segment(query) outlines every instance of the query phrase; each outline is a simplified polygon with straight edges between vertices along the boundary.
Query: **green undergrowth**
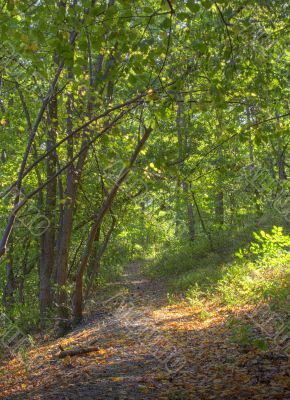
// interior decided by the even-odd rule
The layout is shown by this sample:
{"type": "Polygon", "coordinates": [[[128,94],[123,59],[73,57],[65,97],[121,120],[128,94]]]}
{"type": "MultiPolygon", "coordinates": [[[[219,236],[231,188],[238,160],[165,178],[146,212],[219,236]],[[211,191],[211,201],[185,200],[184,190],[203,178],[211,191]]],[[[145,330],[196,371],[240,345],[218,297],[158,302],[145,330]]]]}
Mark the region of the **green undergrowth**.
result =
{"type": "Polygon", "coordinates": [[[183,296],[192,305],[203,304],[204,301],[212,301],[218,304],[240,305],[251,304],[257,304],[263,300],[279,313],[286,314],[289,304],[290,251],[290,237],[284,232],[282,227],[275,226],[267,231],[261,230],[250,235],[247,230],[228,239],[225,233],[219,234],[217,238],[213,238],[214,244],[214,251],[210,251],[208,243],[201,241],[194,244],[169,244],[153,265],[147,269],[147,273],[154,278],[162,276],[167,277],[168,289],[168,299],[171,303],[183,296]]]}

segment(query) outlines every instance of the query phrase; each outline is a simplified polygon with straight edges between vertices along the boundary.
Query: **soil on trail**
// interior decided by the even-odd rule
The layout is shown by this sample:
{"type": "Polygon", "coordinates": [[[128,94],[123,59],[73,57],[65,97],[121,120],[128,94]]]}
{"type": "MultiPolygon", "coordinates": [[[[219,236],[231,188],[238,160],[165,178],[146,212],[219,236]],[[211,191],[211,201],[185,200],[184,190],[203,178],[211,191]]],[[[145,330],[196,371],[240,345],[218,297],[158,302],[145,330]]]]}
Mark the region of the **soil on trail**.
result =
{"type": "Polygon", "coordinates": [[[24,399],[35,400],[39,399],[76,400],[119,399],[165,399],[178,400],[195,399],[199,400],[218,399],[290,399],[288,361],[287,356],[275,351],[262,352],[233,341],[228,322],[236,311],[226,308],[219,308],[209,305],[204,308],[190,307],[184,303],[169,305],[162,282],[156,283],[145,279],[141,272],[141,263],[135,262],[129,265],[126,272],[124,284],[127,289],[100,304],[96,305],[97,310],[84,324],[62,339],[43,341],[28,352],[26,362],[21,362],[16,358],[7,361],[1,369],[0,382],[0,398],[9,400],[24,399]],[[87,345],[93,339],[98,350],[82,355],[58,359],[59,346],[67,349],[87,345]]]}

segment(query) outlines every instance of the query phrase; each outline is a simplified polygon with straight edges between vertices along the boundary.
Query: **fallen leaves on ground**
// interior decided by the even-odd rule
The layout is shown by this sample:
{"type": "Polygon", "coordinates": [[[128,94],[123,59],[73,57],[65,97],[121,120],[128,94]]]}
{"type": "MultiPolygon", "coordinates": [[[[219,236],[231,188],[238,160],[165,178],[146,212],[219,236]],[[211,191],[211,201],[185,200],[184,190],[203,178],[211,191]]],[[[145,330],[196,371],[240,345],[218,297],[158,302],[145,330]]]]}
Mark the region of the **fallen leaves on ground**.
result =
{"type": "Polygon", "coordinates": [[[129,285],[130,293],[138,292],[138,298],[143,298],[137,307],[143,317],[144,333],[147,325],[149,330],[154,328],[158,334],[158,345],[160,349],[170,352],[174,348],[185,358],[185,365],[176,373],[168,373],[165,359],[157,360],[153,353],[153,348],[147,340],[134,336],[135,324],[132,332],[123,329],[111,312],[101,320],[93,320],[61,340],[52,340],[46,339],[44,343],[40,341],[28,354],[28,365],[24,365],[15,357],[2,364],[0,379],[0,399],[27,399],[31,400],[46,399],[140,399],[167,399],[171,400],[194,399],[200,400],[217,399],[252,399],[256,400],[269,399],[290,399],[289,374],[289,358],[274,349],[263,351],[234,341],[229,323],[233,315],[242,319],[244,314],[244,308],[219,307],[209,303],[203,307],[190,307],[184,303],[170,306],[156,298],[158,292],[151,282],[137,280],[135,271],[131,279],[139,282],[137,291],[133,283],[129,285]],[[82,345],[97,337],[100,350],[77,357],[67,357],[59,361],[56,356],[59,344],[65,348],[82,345]]]}

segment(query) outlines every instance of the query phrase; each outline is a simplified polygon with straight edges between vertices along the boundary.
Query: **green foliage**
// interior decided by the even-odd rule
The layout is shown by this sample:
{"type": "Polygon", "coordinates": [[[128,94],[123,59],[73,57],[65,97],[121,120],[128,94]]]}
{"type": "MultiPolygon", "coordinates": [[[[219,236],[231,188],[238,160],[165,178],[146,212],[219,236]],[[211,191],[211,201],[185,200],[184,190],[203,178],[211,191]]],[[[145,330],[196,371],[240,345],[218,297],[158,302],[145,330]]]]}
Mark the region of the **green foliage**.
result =
{"type": "Polygon", "coordinates": [[[20,348],[18,352],[18,357],[20,360],[20,361],[24,367],[26,374],[28,374],[30,369],[29,359],[27,349],[24,347],[20,347],[20,348]]]}
{"type": "Polygon", "coordinates": [[[26,332],[36,327],[39,319],[39,315],[38,300],[36,296],[34,296],[34,301],[32,297],[29,302],[28,300],[23,304],[16,301],[10,310],[8,314],[10,318],[17,322],[17,326],[22,330],[26,332]]]}
{"type": "MultiPolygon", "coordinates": [[[[260,218],[287,219],[288,177],[289,87],[288,61],[289,57],[289,4],[284,1],[228,1],[190,0],[173,2],[174,14],[168,2],[148,0],[109,2],[101,0],[94,4],[88,0],[60,3],[51,0],[30,2],[10,0],[3,3],[0,16],[0,75],[1,79],[0,130],[1,137],[0,160],[1,175],[0,192],[5,191],[16,180],[34,122],[41,120],[28,155],[22,184],[23,196],[31,194],[31,198],[18,214],[6,257],[1,259],[1,298],[5,292],[7,263],[12,263],[15,280],[11,304],[0,307],[24,328],[35,326],[39,319],[39,288],[41,259],[48,238],[32,231],[35,212],[50,219],[54,254],[59,255],[63,217],[73,211],[64,265],[49,265],[50,285],[56,295],[58,268],[64,268],[64,281],[57,288],[66,290],[69,300],[73,298],[77,273],[88,238],[88,232],[123,167],[127,167],[145,126],[153,128],[153,132],[127,179],[103,219],[99,239],[94,242],[93,257],[97,253],[110,227],[110,212],[116,216],[117,224],[102,260],[96,282],[100,287],[121,277],[124,265],[131,259],[144,257],[154,259],[154,268],[147,268],[150,275],[167,277],[172,296],[180,290],[192,304],[215,294],[225,302],[232,303],[249,299],[270,298],[279,308],[285,303],[286,289],[284,276],[287,269],[289,238],[277,227],[270,233],[257,222],[260,218]],[[62,62],[64,66],[49,105],[41,116],[43,102],[62,62]],[[250,180],[260,168],[270,178],[253,184],[250,180]],[[189,221],[195,226],[195,239],[189,244],[189,221]],[[251,246],[245,248],[251,232],[260,230],[251,246]],[[53,152],[33,164],[54,143],[58,144],[53,152]],[[57,171],[63,172],[52,180],[57,186],[47,185],[37,192],[57,171]],[[55,99],[57,111],[52,119],[50,108],[55,99]],[[69,43],[72,31],[77,33],[75,44],[69,43]],[[76,196],[66,195],[74,183],[76,196]],[[240,247],[239,260],[233,261],[232,256],[240,247]],[[18,299],[23,281],[24,299],[18,299]],[[250,163],[248,174],[240,172],[250,163]],[[73,167],[66,164],[73,155],[73,167]],[[84,144],[91,141],[87,154],[84,144]],[[73,129],[73,140],[66,140],[73,129]]],[[[0,231],[4,231],[15,200],[15,192],[0,201],[0,231]]],[[[52,323],[56,310],[54,301],[48,316],[52,323]]],[[[84,274],[86,284],[90,278],[89,267],[84,274]]]]}
{"type": "Polygon", "coordinates": [[[224,277],[218,282],[217,289],[218,292],[226,302],[233,304],[248,302],[258,302],[262,300],[266,300],[272,303],[273,307],[277,308],[281,311],[286,311],[287,305],[287,298],[289,295],[289,277],[290,269],[289,236],[283,234],[283,229],[275,226],[269,234],[261,230],[259,234],[253,233],[257,242],[252,242],[248,248],[241,250],[237,253],[240,260],[228,266],[224,266],[224,277]]]}
{"type": "Polygon", "coordinates": [[[252,325],[244,322],[244,321],[238,318],[233,318],[228,321],[228,325],[231,330],[231,339],[234,343],[238,343],[239,345],[248,346],[259,349],[263,351],[268,351],[268,345],[266,340],[262,338],[257,336],[252,325]]]}
{"type": "Polygon", "coordinates": [[[199,314],[199,318],[202,320],[206,320],[212,317],[213,314],[210,312],[206,310],[201,310],[199,314]]]}
{"type": "Polygon", "coordinates": [[[163,251],[158,254],[158,257],[153,265],[149,270],[148,273],[156,276],[167,276],[165,277],[177,276],[193,269],[197,269],[204,266],[206,268],[208,264],[215,265],[219,255],[215,253],[211,253],[207,241],[203,240],[193,244],[189,243],[183,244],[180,240],[174,241],[175,240],[165,243],[163,251]]]}
{"type": "Polygon", "coordinates": [[[258,233],[255,232],[253,235],[257,242],[252,242],[248,249],[242,249],[235,255],[241,259],[244,259],[248,257],[256,259],[258,257],[263,261],[277,257],[280,253],[283,257],[286,248],[286,254],[290,248],[290,236],[284,235],[283,232],[283,228],[281,227],[274,226],[270,234],[267,233],[262,230],[258,233]]]}
{"type": "MultiPolygon", "coordinates": [[[[286,313],[289,299],[289,281],[290,267],[289,236],[283,233],[283,228],[274,226],[269,234],[262,230],[258,233],[253,234],[255,241],[238,251],[236,259],[226,261],[226,258],[222,258],[218,253],[206,253],[206,245],[178,247],[175,254],[173,247],[161,254],[158,262],[152,267],[151,274],[167,276],[169,287],[173,293],[182,293],[191,305],[201,305],[204,300],[212,300],[226,304],[237,305],[248,303],[256,304],[263,300],[269,302],[273,308],[282,313],[286,313]]],[[[174,294],[170,294],[170,298],[174,299],[174,294]]]]}

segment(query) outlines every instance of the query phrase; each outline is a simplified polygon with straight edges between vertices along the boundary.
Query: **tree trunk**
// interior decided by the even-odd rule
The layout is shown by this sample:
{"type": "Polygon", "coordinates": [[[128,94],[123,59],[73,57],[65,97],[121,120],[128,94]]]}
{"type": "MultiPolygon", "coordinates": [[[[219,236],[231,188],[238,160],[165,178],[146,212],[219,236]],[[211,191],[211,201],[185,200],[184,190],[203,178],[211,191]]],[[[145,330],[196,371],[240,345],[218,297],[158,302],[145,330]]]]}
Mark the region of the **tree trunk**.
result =
{"type": "MultiPolygon", "coordinates": [[[[280,137],[278,137],[277,156],[278,176],[280,181],[288,180],[287,179],[286,171],[285,158],[285,151],[283,150],[280,137]]],[[[278,127],[279,129],[280,125],[280,117],[278,112],[276,112],[276,116],[278,127]]]]}
{"type": "Polygon", "coordinates": [[[12,260],[10,259],[8,263],[7,261],[6,268],[6,282],[3,293],[3,304],[6,310],[9,311],[14,302],[14,296],[15,284],[15,280],[13,271],[12,260]]]}
{"type": "Polygon", "coordinates": [[[112,218],[112,222],[111,226],[104,239],[101,247],[97,253],[95,258],[93,262],[92,268],[88,285],[86,291],[85,297],[86,301],[88,299],[94,284],[95,280],[96,277],[99,271],[101,264],[101,260],[106,250],[113,232],[116,224],[116,220],[114,216],[112,218]]]}
{"type": "Polygon", "coordinates": [[[188,184],[187,182],[183,182],[183,192],[185,193],[186,197],[187,211],[188,225],[189,239],[192,241],[194,241],[195,237],[195,224],[193,208],[192,204],[188,199],[188,192],[189,194],[188,184]]]}
{"type": "Polygon", "coordinates": [[[204,232],[207,236],[208,238],[211,251],[214,252],[214,248],[210,231],[207,230],[205,223],[203,218],[198,204],[194,193],[195,192],[191,191],[192,197],[197,210],[198,215],[202,226],[202,228],[204,232]]]}
{"type": "MultiPolygon", "coordinates": [[[[177,105],[178,103],[177,110],[176,121],[178,140],[178,163],[181,174],[183,173],[181,166],[185,155],[187,150],[187,137],[185,129],[184,108],[184,103],[183,98],[179,95],[177,105]]],[[[189,193],[188,187],[188,183],[182,178],[182,187],[185,198],[187,213],[188,236],[190,241],[194,241],[195,237],[195,224],[193,208],[192,204],[189,200],[188,192],[189,193]]],[[[177,208],[180,208],[180,199],[178,198],[177,208]]],[[[178,232],[178,226],[176,222],[176,232],[178,232]]],[[[176,211],[180,213],[180,209],[176,211]]]]}
{"type": "MultiPolygon", "coordinates": [[[[217,184],[218,190],[215,197],[215,211],[216,221],[218,225],[219,229],[221,229],[224,224],[224,193],[222,189],[222,185],[223,179],[222,174],[218,171],[217,184]]],[[[223,125],[222,120],[222,115],[217,112],[218,125],[218,129],[216,135],[216,139],[220,138],[222,134],[223,125]]],[[[218,152],[218,156],[221,160],[223,155],[221,146],[219,148],[218,152]]]]}
{"type": "Polygon", "coordinates": [[[95,219],[95,221],[91,229],[88,237],[86,246],[84,250],[80,264],[76,274],[75,291],[74,295],[73,310],[73,317],[74,323],[78,323],[82,320],[83,296],[83,277],[89,260],[92,253],[94,240],[97,232],[104,218],[107,213],[111,208],[113,202],[120,188],[133,166],[140,152],[145,144],[151,133],[152,129],[150,128],[145,128],[145,131],[143,135],[141,140],[139,141],[127,167],[122,170],[118,178],[113,187],[110,191],[106,199],[103,203],[95,219]]]}
{"type": "MultiPolygon", "coordinates": [[[[28,141],[24,155],[18,172],[16,188],[16,194],[14,204],[14,208],[9,217],[0,243],[0,258],[5,254],[9,239],[14,226],[17,214],[19,210],[18,205],[20,199],[21,193],[22,183],[23,177],[28,159],[40,124],[41,124],[44,114],[53,94],[60,76],[64,67],[64,61],[61,61],[53,80],[50,85],[47,95],[43,100],[35,121],[30,133],[28,141]]],[[[70,45],[73,45],[77,36],[76,32],[72,32],[69,41],[70,45]]]]}
{"type": "MultiPolygon", "coordinates": [[[[63,215],[61,219],[60,229],[58,237],[59,242],[57,246],[58,251],[55,258],[56,268],[56,277],[58,289],[57,294],[58,317],[57,328],[57,336],[62,336],[69,329],[69,311],[67,301],[67,291],[65,286],[67,283],[68,269],[69,253],[72,231],[74,209],[76,198],[75,172],[73,162],[67,170],[66,183],[66,189],[64,195],[64,199],[65,203],[63,209],[63,215]]],[[[69,91],[67,99],[67,134],[69,138],[67,142],[67,157],[70,162],[73,158],[73,137],[71,135],[73,128],[73,93],[69,91]]],[[[68,70],[68,78],[71,82],[73,79],[73,74],[71,66],[68,70]]]]}
{"type": "MultiPolygon", "coordinates": [[[[40,283],[39,293],[40,309],[40,323],[42,330],[45,326],[47,310],[51,305],[51,276],[53,268],[55,255],[55,216],[54,218],[56,203],[56,180],[52,180],[47,187],[46,204],[45,214],[49,221],[49,226],[45,232],[41,235],[40,242],[41,249],[40,266],[40,283]]],[[[51,126],[48,133],[47,150],[48,150],[54,145],[57,126],[57,98],[55,96],[49,105],[48,114],[48,122],[51,126]]],[[[47,178],[50,178],[56,171],[56,158],[53,152],[47,157],[47,178]]]]}
{"type": "Polygon", "coordinates": [[[224,196],[223,191],[221,191],[217,193],[216,198],[216,203],[215,210],[216,220],[220,228],[224,223],[224,196]]]}
{"type": "Polygon", "coordinates": [[[175,235],[176,239],[179,235],[180,230],[180,226],[181,209],[180,205],[180,195],[179,190],[180,184],[179,179],[177,179],[175,191],[175,235]]]}

